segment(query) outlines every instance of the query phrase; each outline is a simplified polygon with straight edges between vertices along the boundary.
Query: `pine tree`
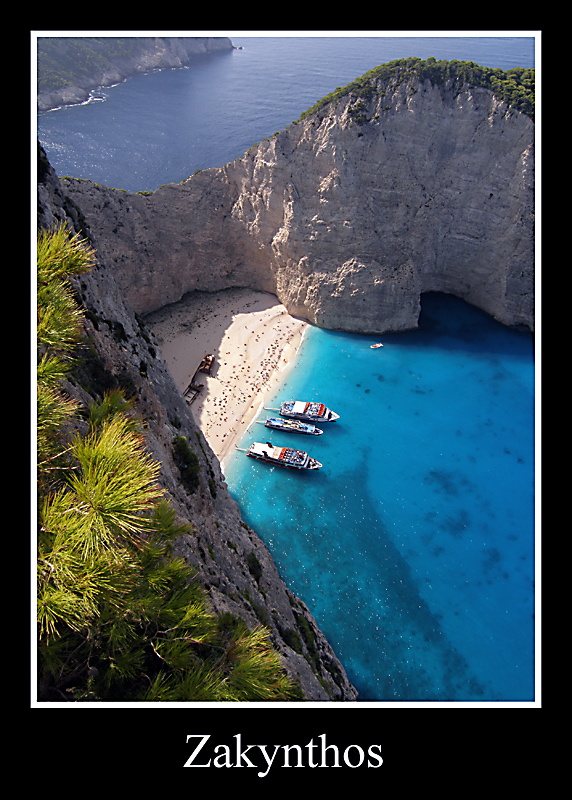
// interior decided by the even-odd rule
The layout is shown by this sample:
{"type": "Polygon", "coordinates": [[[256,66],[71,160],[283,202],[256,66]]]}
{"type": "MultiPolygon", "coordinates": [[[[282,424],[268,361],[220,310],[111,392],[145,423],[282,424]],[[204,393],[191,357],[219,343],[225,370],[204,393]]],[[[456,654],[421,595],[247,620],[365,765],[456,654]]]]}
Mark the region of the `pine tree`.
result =
{"type": "Polygon", "coordinates": [[[264,628],[248,629],[244,622],[230,615],[215,616],[208,611],[204,592],[187,562],[172,555],[172,540],[189,529],[177,519],[157,481],[159,465],[149,457],[133,403],[113,389],[89,409],[88,433],[73,432],[79,407],[61,391],[61,383],[73,362],[73,351],[82,334],[82,314],[73,297],[69,276],[91,269],[95,253],[82,241],[62,227],[38,236],[37,421],[38,526],[37,551],[38,699],[52,701],[223,701],[300,699],[300,694],[286,674],[264,628]]]}

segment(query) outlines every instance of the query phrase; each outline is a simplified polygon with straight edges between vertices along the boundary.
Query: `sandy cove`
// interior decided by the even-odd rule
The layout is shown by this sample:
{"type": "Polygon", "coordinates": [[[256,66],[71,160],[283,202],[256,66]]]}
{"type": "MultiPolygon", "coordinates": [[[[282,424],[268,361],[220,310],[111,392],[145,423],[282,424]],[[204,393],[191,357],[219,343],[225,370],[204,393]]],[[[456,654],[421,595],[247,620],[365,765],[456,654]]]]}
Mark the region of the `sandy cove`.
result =
{"type": "Polygon", "coordinates": [[[195,421],[224,468],[224,462],[262,409],[267,396],[276,389],[285,369],[292,361],[300,345],[308,323],[291,316],[274,295],[245,289],[235,289],[212,293],[194,292],[179,301],[146,317],[146,322],[155,334],[175,382],[182,392],[187,388],[203,357],[212,353],[215,357],[212,374],[199,373],[195,381],[204,387],[190,406],[195,421]]]}

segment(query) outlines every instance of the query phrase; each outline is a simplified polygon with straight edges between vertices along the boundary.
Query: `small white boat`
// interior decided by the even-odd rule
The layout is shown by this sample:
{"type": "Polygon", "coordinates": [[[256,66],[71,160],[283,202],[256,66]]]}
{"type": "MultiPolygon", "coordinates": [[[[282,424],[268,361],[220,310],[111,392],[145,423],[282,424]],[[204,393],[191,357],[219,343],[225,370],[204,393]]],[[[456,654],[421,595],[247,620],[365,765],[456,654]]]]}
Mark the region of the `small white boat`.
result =
{"type": "Polygon", "coordinates": [[[382,343],[375,343],[377,344],[370,345],[371,350],[372,349],[376,349],[384,346],[383,345],[382,343]]]}
{"type": "Polygon", "coordinates": [[[280,415],[288,418],[295,419],[307,422],[316,422],[321,423],[334,420],[339,419],[339,415],[328,408],[322,403],[318,402],[296,401],[288,401],[281,404],[280,415]]]}
{"type": "Polygon", "coordinates": [[[254,442],[246,452],[247,456],[268,463],[292,469],[301,470],[317,470],[323,466],[320,462],[309,456],[308,452],[280,446],[276,446],[269,442],[265,443],[254,442]]]}

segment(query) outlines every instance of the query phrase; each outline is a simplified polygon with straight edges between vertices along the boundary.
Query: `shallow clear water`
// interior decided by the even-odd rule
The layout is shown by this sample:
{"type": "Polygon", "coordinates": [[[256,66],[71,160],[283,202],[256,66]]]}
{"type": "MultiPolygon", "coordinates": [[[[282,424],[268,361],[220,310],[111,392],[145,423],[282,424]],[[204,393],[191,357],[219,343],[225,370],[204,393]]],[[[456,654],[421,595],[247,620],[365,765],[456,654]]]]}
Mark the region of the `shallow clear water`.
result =
{"type": "Polygon", "coordinates": [[[533,700],[534,693],[534,373],[532,335],[506,329],[462,301],[443,295],[424,296],[422,322],[418,331],[383,336],[384,348],[370,350],[372,338],[311,328],[293,367],[269,407],[289,398],[320,399],[342,416],[339,421],[325,424],[322,437],[295,437],[253,425],[240,445],[244,447],[258,439],[294,444],[316,456],[325,466],[317,473],[294,473],[258,463],[237,452],[225,467],[227,482],[246,519],[267,543],[286,582],[309,606],[364,700],[438,701],[533,700]]]}

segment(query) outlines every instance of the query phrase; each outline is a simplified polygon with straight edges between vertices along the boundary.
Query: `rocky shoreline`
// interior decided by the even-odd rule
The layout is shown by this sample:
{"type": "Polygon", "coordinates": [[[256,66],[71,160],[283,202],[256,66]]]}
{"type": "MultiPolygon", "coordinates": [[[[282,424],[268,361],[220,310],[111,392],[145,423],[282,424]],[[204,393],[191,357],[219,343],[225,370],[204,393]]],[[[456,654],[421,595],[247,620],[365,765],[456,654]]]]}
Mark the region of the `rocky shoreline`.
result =
{"type": "MultiPolygon", "coordinates": [[[[67,85],[47,91],[39,92],[37,96],[37,108],[39,114],[64,106],[86,103],[95,91],[118,84],[135,75],[159,69],[176,69],[188,66],[196,56],[220,52],[226,52],[234,49],[231,40],[226,37],[137,37],[140,46],[135,54],[130,57],[111,59],[108,68],[77,81],[77,85],[67,85]]],[[[65,48],[66,41],[64,37],[57,42],[61,48],[65,48]]],[[[38,56],[38,74],[42,69],[42,58],[38,56]]]]}

